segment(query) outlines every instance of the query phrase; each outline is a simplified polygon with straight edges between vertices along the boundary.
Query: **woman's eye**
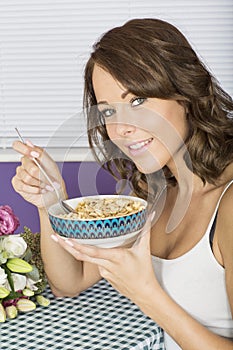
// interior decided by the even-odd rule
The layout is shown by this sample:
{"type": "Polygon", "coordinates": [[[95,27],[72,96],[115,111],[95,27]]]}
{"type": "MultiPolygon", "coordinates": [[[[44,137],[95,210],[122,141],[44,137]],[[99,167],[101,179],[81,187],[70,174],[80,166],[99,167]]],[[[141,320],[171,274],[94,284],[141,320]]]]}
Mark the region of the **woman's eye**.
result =
{"type": "Polygon", "coordinates": [[[146,99],[147,98],[137,97],[135,98],[133,98],[130,102],[132,107],[135,107],[140,105],[144,103],[146,99]]]}
{"type": "Polygon", "coordinates": [[[105,109],[101,111],[100,110],[101,115],[105,118],[109,118],[110,117],[116,112],[115,109],[111,108],[106,108],[108,109],[105,109]]]}

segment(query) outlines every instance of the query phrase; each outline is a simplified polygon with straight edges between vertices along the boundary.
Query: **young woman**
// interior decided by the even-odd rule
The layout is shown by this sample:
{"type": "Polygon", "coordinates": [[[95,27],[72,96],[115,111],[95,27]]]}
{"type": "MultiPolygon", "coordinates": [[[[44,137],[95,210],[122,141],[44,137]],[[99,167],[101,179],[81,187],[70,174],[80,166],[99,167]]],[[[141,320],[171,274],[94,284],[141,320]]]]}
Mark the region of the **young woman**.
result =
{"type": "Polygon", "coordinates": [[[109,249],[80,245],[71,239],[63,240],[51,231],[42,196],[49,196],[51,188],[39,179],[39,171],[30,158],[37,157],[60,187],[66,197],[65,185],[54,163],[42,149],[31,144],[14,143],[14,148],[23,155],[22,161],[12,182],[16,191],[39,208],[41,223],[41,246],[46,272],[53,292],[57,295],[76,295],[104,277],[121,293],[129,298],[140,307],[143,312],[157,322],[165,331],[166,350],[180,349],[195,350],[233,349],[233,180],[233,102],[201,62],[183,35],[171,24],[155,19],[135,19],[106,33],[95,46],[85,70],[85,107],[87,111],[89,142],[99,160],[105,163],[108,170],[131,182],[135,195],[149,199],[156,198],[157,204],[155,212],[145,226],[142,235],[132,247],[121,247],[109,249]]]}

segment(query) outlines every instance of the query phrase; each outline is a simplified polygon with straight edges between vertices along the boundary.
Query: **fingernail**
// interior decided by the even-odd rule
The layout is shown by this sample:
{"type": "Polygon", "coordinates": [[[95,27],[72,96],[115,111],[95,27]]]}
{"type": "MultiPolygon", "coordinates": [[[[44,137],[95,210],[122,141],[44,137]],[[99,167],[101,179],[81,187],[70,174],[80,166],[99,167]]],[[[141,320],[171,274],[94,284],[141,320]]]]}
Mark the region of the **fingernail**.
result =
{"type": "Polygon", "coordinates": [[[39,157],[39,153],[35,151],[33,151],[29,154],[34,158],[38,158],[39,157]]]}
{"type": "Polygon", "coordinates": [[[53,192],[54,190],[54,188],[52,186],[48,185],[45,186],[45,187],[48,191],[53,192]]]}
{"type": "Polygon", "coordinates": [[[29,140],[25,140],[27,141],[25,142],[29,147],[33,148],[34,147],[33,143],[29,140]]]}
{"type": "Polygon", "coordinates": [[[73,242],[67,239],[66,241],[65,239],[65,243],[72,247],[74,247],[74,244],[72,243],[73,242]]]}
{"type": "Polygon", "coordinates": [[[58,237],[57,239],[56,235],[52,234],[51,237],[53,241],[58,242],[58,237]]]}
{"type": "Polygon", "coordinates": [[[60,189],[61,186],[60,185],[58,182],[53,182],[53,186],[54,184],[55,188],[60,189]]]}

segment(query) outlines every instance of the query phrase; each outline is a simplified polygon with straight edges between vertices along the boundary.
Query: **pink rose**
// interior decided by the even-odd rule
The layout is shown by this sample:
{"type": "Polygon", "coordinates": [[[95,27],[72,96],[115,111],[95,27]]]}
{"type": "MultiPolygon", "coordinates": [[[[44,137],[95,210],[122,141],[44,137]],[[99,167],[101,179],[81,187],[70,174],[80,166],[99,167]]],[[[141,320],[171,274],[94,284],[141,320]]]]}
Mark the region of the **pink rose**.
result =
{"type": "Polygon", "coordinates": [[[7,205],[3,206],[0,206],[0,236],[5,235],[13,234],[16,229],[17,229],[19,225],[19,221],[18,217],[16,217],[12,209],[7,205]]]}

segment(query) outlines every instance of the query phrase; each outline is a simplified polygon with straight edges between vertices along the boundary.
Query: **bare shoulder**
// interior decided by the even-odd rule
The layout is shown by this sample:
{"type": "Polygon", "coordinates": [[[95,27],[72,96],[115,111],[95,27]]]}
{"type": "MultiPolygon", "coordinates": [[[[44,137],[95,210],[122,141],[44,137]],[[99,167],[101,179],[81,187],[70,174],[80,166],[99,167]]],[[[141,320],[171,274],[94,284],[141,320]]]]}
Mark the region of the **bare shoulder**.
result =
{"type": "Polygon", "coordinates": [[[229,208],[228,205],[233,204],[233,178],[229,183],[229,185],[227,189],[224,194],[220,203],[220,208],[223,207],[221,208],[225,211],[226,208],[228,207],[228,212],[229,210],[230,209],[232,209],[232,214],[233,212],[233,208],[230,208],[229,208]]]}
{"type": "Polygon", "coordinates": [[[233,180],[232,180],[227,189],[223,195],[221,200],[220,203],[218,213],[219,211],[219,220],[221,220],[223,224],[225,221],[226,225],[233,222],[233,180]]]}
{"type": "Polygon", "coordinates": [[[232,263],[232,272],[233,270],[233,258],[232,260],[233,252],[233,181],[225,192],[222,198],[219,206],[218,215],[218,221],[217,225],[218,227],[217,231],[218,241],[218,245],[222,255],[224,262],[224,266],[228,265],[228,263],[232,263]]]}
{"type": "Polygon", "coordinates": [[[231,309],[233,315],[233,182],[225,192],[220,203],[218,213],[218,221],[216,229],[217,237],[217,243],[219,250],[221,254],[223,265],[225,269],[225,275],[227,292],[229,297],[229,301],[231,309]]]}

